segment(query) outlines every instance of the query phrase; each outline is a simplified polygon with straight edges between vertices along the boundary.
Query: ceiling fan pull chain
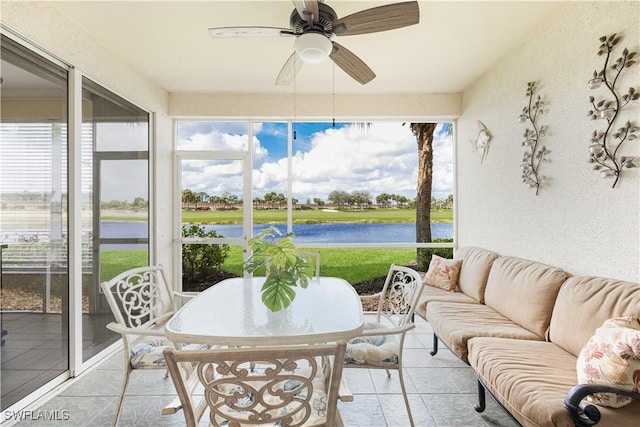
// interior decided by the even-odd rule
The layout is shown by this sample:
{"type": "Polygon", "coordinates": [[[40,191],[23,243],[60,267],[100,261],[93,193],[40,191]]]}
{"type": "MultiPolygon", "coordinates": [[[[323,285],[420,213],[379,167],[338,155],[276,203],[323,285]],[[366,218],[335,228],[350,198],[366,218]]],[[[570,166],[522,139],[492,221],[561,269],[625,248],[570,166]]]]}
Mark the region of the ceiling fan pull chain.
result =
{"type": "Polygon", "coordinates": [[[332,66],[332,117],[333,115],[332,122],[332,127],[335,128],[335,63],[333,63],[332,66]]]}
{"type": "MultiPolygon", "coordinates": [[[[296,76],[294,73],[293,82],[293,119],[292,123],[293,135],[293,140],[297,140],[297,135],[295,126],[296,122],[296,76]]],[[[295,64],[298,60],[297,54],[294,59],[294,67],[295,69],[295,64]]]]}

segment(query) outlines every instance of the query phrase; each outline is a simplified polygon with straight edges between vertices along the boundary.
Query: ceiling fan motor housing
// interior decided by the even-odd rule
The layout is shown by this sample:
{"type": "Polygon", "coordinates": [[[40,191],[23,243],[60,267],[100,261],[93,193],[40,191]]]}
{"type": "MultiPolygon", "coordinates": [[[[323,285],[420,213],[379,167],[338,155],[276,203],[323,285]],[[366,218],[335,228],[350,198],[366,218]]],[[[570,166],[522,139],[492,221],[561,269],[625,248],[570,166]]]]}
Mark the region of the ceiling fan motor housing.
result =
{"type": "Polygon", "coordinates": [[[318,3],[319,15],[317,22],[312,22],[311,24],[300,16],[296,9],[293,10],[290,17],[290,27],[294,33],[299,34],[305,33],[311,29],[321,32],[328,36],[329,36],[333,33],[332,22],[337,19],[337,14],[332,8],[324,3],[318,3]]]}

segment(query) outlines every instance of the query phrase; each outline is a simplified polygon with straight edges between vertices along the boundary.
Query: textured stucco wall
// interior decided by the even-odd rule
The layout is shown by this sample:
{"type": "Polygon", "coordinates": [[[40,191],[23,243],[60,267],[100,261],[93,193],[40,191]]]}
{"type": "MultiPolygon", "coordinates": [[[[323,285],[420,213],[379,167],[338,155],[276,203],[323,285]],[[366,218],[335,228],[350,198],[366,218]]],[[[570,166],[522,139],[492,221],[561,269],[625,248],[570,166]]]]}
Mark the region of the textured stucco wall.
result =
{"type": "MultiPolygon", "coordinates": [[[[475,245],[489,248],[503,254],[532,259],[564,268],[574,275],[597,275],[639,282],[640,232],[640,168],[626,170],[616,188],[611,189],[612,181],[602,179],[587,162],[590,137],[593,131],[605,129],[604,120],[592,121],[587,118],[589,95],[604,96],[605,89],[589,90],[586,83],[595,69],[601,69],[605,57],[596,56],[600,36],[616,33],[624,36],[612,59],[618,58],[624,46],[636,51],[640,48],[640,2],[571,2],[491,71],[463,93],[463,113],[458,123],[458,160],[457,164],[458,236],[460,245],[475,245]],[[537,196],[520,181],[520,166],[524,150],[520,145],[526,125],[518,122],[518,116],[528,101],[525,93],[528,81],[537,81],[546,107],[538,122],[549,130],[541,142],[550,150],[549,162],[542,166],[541,173],[549,178],[549,183],[537,196]],[[479,154],[472,152],[470,142],[478,136],[478,119],[493,133],[488,159],[481,166],[479,154]]],[[[639,86],[640,65],[624,73],[618,86],[626,91],[629,86],[639,86]]],[[[625,111],[617,126],[622,126],[627,119],[639,122],[640,102],[636,102],[625,111]]],[[[623,151],[629,155],[640,157],[638,141],[631,141],[623,151]]]]}
{"type": "Polygon", "coordinates": [[[413,120],[425,120],[429,118],[440,120],[451,120],[458,117],[461,111],[461,94],[390,94],[376,95],[336,94],[335,98],[331,95],[313,95],[295,96],[295,109],[292,95],[228,94],[193,94],[171,93],[170,98],[170,114],[175,117],[185,116],[190,117],[216,116],[225,117],[289,118],[295,115],[297,120],[312,119],[328,119],[339,116],[342,120],[357,120],[394,119],[406,121],[413,120]]]}

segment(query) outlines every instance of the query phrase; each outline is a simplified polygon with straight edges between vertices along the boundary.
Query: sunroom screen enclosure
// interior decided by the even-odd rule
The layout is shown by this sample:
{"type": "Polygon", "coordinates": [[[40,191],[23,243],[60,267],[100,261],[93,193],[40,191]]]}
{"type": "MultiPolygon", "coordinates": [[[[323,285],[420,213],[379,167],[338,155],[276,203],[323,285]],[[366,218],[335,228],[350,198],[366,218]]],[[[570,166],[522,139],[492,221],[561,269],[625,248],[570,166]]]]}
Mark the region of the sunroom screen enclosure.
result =
{"type": "MultiPolygon", "coordinates": [[[[337,271],[348,272],[342,277],[353,283],[370,278],[348,275],[349,267],[342,262],[371,263],[376,273],[385,274],[389,263],[408,264],[415,258],[416,238],[415,219],[418,153],[416,139],[408,125],[398,122],[352,123],[273,121],[216,122],[210,121],[178,121],[176,127],[177,180],[180,193],[175,195],[180,206],[176,228],[181,231],[182,253],[178,255],[184,269],[195,245],[230,245],[229,254],[222,267],[225,273],[242,275],[242,261],[246,253],[246,240],[272,224],[284,232],[294,232],[297,245],[321,251],[321,269],[325,274],[341,275],[337,271]],[[185,235],[186,227],[192,231],[202,229],[200,236],[185,235]],[[327,270],[329,263],[335,268],[327,270]],[[347,259],[339,253],[350,255],[347,259]]],[[[434,170],[432,235],[437,239],[453,240],[453,148],[447,125],[438,126],[433,146],[435,154],[434,170]]],[[[182,279],[189,279],[183,270],[182,279]]]]}

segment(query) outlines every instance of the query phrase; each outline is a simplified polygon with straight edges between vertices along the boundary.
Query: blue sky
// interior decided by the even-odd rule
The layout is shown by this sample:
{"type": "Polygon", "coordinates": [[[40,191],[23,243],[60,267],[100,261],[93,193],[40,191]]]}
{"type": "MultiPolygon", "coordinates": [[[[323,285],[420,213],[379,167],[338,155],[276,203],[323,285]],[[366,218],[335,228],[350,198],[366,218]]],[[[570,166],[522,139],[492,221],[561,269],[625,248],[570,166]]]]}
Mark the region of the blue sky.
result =
{"type": "MultiPolygon", "coordinates": [[[[301,202],[318,197],[324,200],[331,191],[368,191],[374,200],[377,195],[383,192],[414,198],[417,178],[417,148],[416,141],[408,126],[400,122],[374,122],[368,129],[349,123],[304,123],[294,123],[295,137],[292,146],[293,196],[301,202]]],[[[253,184],[254,196],[261,196],[270,191],[286,194],[287,162],[287,122],[254,123],[253,184]]],[[[247,150],[247,122],[195,122],[191,123],[180,123],[178,127],[178,149],[192,149],[247,150]]],[[[182,187],[204,192],[210,195],[218,194],[223,188],[233,194],[241,195],[241,162],[218,161],[209,163],[197,162],[182,166],[194,169],[194,173],[183,173],[182,187]]],[[[434,142],[434,176],[433,195],[442,199],[453,192],[453,157],[452,142],[440,128],[434,142]]]]}

